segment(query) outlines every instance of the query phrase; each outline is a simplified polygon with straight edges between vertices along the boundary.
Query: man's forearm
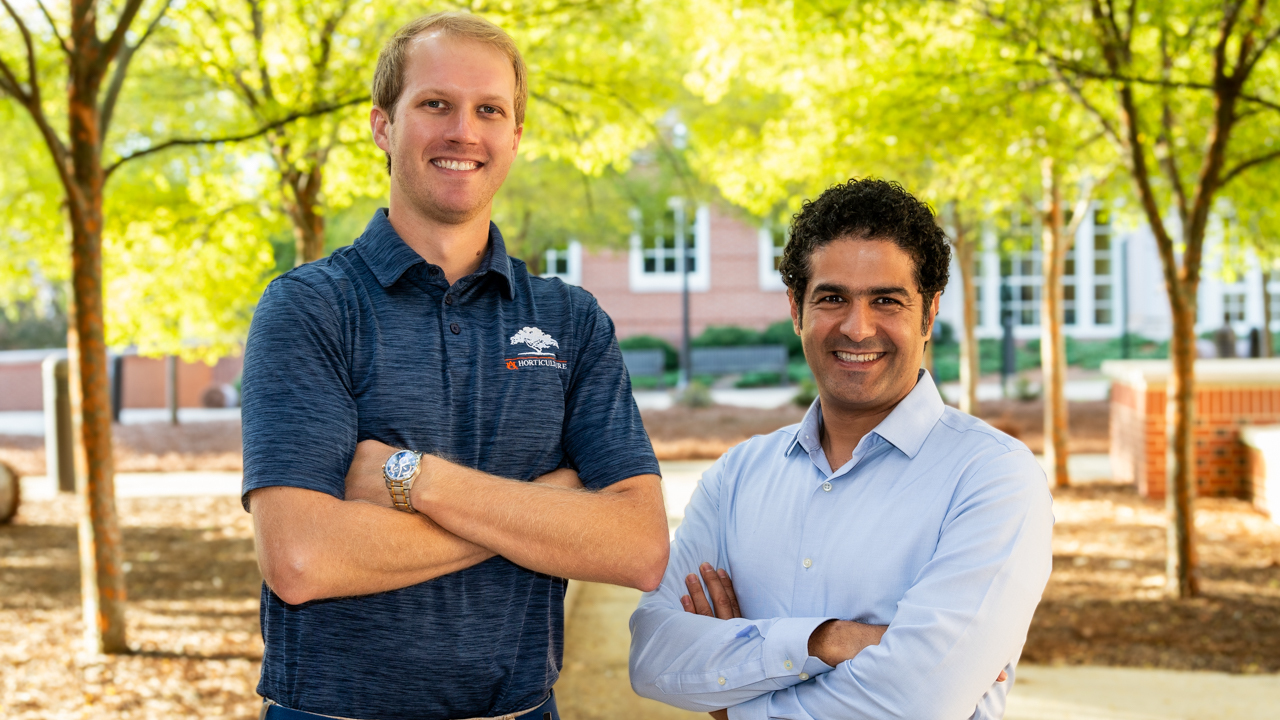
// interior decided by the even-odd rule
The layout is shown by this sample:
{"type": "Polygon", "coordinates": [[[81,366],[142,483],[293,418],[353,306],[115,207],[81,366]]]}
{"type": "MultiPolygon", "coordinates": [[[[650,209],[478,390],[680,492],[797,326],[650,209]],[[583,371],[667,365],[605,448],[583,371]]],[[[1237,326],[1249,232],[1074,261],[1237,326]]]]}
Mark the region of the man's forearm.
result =
{"type": "Polygon", "coordinates": [[[528,569],[562,577],[622,585],[651,591],[660,582],[668,556],[667,526],[659,478],[650,474],[629,478],[600,491],[573,490],[508,480],[432,457],[414,488],[412,499],[416,508],[456,535],[495,552],[528,569]]]}
{"type": "Polygon", "coordinates": [[[457,537],[429,519],[362,502],[343,501],[319,492],[289,487],[270,487],[256,490],[250,495],[259,563],[268,586],[287,603],[296,604],[322,598],[362,595],[402,588],[470,567],[492,557],[494,552],[457,537]]]}

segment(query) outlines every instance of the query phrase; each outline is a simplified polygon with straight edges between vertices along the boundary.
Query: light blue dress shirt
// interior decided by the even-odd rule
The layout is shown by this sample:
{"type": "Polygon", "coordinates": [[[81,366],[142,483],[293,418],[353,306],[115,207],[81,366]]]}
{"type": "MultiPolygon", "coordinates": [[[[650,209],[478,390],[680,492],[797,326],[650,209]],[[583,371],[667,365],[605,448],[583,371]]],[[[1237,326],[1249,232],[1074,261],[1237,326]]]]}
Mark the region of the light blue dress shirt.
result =
{"type": "Polygon", "coordinates": [[[673,541],[669,564],[660,588],[644,596],[631,619],[630,677],[637,694],[690,710],[709,711],[728,707],[730,718],[955,720],[1002,717],[1014,669],[1051,568],[1052,503],[1044,472],[1026,446],[975,418],[944,405],[929,374],[922,372],[914,390],[872,431],[861,439],[848,462],[833,472],[820,445],[821,408],[816,400],[801,423],[736,445],[703,475],[673,541]],[[687,593],[683,579],[706,561],[728,570],[745,618],[726,621],[683,612],[678,598],[687,593]],[[811,631],[830,618],[890,626],[880,642],[834,668],[807,654],[811,631]],[[1009,671],[1009,681],[995,683],[1001,668],[1009,671]]]}

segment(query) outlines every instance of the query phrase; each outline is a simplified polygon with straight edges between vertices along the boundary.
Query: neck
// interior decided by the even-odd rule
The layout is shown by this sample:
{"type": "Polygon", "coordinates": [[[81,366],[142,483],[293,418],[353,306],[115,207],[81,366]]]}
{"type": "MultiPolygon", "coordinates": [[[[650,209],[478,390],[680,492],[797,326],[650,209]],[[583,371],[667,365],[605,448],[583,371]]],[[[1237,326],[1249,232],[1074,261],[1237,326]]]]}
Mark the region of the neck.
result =
{"type": "Polygon", "coordinates": [[[492,206],[488,205],[472,217],[457,223],[445,222],[412,210],[412,205],[406,201],[397,202],[396,194],[393,189],[388,210],[388,220],[404,242],[428,262],[441,268],[449,285],[479,269],[488,245],[490,221],[492,206]]]}
{"type": "Polygon", "coordinates": [[[886,407],[870,409],[847,407],[823,397],[821,404],[822,420],[820,431],[820,441],[830,467],[834,470],[844,465],[851,457],[859,442],[885,419],[910,392],[910,388],[902,397],[886,407]]]}

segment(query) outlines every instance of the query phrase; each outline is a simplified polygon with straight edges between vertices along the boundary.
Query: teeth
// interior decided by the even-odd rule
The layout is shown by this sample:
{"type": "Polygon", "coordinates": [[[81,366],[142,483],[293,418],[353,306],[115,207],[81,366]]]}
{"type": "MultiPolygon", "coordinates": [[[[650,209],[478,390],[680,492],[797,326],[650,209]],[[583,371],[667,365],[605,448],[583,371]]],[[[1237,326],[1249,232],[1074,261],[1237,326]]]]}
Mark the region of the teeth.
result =
{"type": "Polygon", "coordinates": [[[849,362],[870,362],[880,357],[883,353],[854,354],[845,352],[837,351],[836,354],[840,359],[849,362]]]}
{"type": "Polygon", "coordinates": [[[440,159],[431,161],[437,166],[445,169],[456,170],[471,170],[477,168],[479,164],[472,161],[460,161],[440,159]]]}

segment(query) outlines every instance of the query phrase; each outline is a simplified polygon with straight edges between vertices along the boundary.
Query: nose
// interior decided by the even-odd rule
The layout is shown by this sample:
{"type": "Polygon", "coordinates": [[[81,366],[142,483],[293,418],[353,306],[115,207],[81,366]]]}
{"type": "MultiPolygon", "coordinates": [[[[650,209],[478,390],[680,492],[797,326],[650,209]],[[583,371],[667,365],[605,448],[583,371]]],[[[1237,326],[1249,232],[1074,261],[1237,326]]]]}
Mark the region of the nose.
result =
{"type": "Polygon", "coordinates": [[[465,145],[478,144],[479,138],[475,124],[478,120],[473,113],[465,112],[456,112],[451,114],[444,138],[449,142],[465,145]]]}
{"type": "Polygon", "coordinates": [[[845,337],[854,342],[860,342],[875,335],[876,329],[873,310],[868,303],[856,300],[848,303],[848,310],[840,326],[840,331],[845,337]]]}

